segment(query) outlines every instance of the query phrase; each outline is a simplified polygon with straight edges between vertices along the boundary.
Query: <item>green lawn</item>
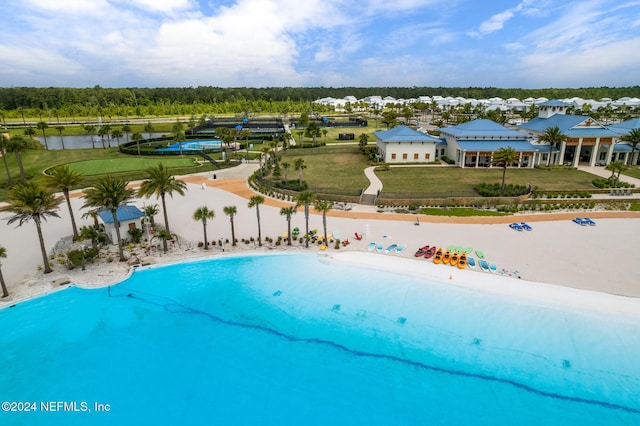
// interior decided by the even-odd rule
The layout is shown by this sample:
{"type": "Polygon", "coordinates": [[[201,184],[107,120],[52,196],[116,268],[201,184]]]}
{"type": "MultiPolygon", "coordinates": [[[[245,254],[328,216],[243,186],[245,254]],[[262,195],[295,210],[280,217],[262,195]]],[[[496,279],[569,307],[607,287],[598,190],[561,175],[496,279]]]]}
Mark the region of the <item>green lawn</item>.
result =
{"type": "Polygon", "coordinates": [[[105,174],[115,174],[143,170],[149,167],[154,166],[161,162],[168,168],[194,167],[198,166],[193,157],[151,158],[125,157],[127,158],[116,158],[91,160],[69,163],[69,168],[87,176],[93,176],[105,174]]]}
{"type": "MultiPolygon", "coordinates": [[[[477,183],[501,183],[502,170],[498,168],[475,169],[452,167],[426,166],[428,167],[392,167],[387,171],[381,171],[375,172],[383,184],[383,191],[396,192],[471,192],[477,183]]],[[[571,169],[555,169],[549,170],[527,169],[508,169],[506,175],[506,183],[524,185],[531,184],[534,189],[545,190],[586,190],[593,189],[591,182],[594,176],[583,172],[571,169]]]]}
{"type": "Polygon", "coordinates": [[[630,166],[629,169],[622,173],[624,175],[626,175],[635,178],[640,179],[640,166],[630,166]]]}
{"type": "MultiPolygon", "coordinates": [[[[336,147],[305,149],[292,149],[284,152],[282,161],[289,162],[292,166],[297,158],[302,158],[306,167],[303,171],[303,176],[310,188],[358,189],[367,187],[369,183],[364,174],[363,170],[369,165],[367,159],[356,146],[340,146],[336,147]]],[[[297,172],[291,169],[287,179],[297,179],[297,172]]]]}

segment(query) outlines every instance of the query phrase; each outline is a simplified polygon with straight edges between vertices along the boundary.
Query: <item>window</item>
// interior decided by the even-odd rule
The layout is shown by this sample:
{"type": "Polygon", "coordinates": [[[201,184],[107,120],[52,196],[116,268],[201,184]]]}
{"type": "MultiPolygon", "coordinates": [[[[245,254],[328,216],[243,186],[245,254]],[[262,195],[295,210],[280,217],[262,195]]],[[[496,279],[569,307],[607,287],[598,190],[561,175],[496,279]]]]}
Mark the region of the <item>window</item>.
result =
{"type": "Polygon", "coordinates": [[[394,153],[391,154],[391,159],[394,160],[396,159],[396,154],[394,153]]]}
{"type": "Polygon", "coordinates": [[[429,153],[425,153],[425,160],[429,160],[430,159],[430,155],[429,153]]]}
{"type": "Polygon", "coordinates": [[[403,153],[403,158],[402,156],[403,160],[406,160],[408,158],[408,154],[407,153],[403,153]]]}
{"type": "Polygon", "coordinates": [[[134,223],[130,223],[129,222],[128,227],[130,230],[135,229],[136,229],[136,224],[134,223]]]}
{"type": "Polygon", "coordinates": [[[414,160],[418,160],[419,159],[419,155],[418,153],[414,153],[414,160]]]}

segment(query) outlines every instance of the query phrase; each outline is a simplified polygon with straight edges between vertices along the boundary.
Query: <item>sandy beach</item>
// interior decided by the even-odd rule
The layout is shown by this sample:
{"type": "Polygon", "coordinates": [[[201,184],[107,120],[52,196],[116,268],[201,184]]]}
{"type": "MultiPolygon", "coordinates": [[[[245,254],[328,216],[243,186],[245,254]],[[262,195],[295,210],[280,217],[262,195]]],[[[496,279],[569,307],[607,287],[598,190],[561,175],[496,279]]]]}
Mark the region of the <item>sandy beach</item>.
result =
{"type": "MultiPolygon", "coordinates": [[[[355,205],[351,211],[333,210],[327,216],[327,231],[351,242],[337,251],[331,244],[325,253],[364,252],[373,259],[399,257],[424,264],[431,273],[445,276],[454,285],[463,285],[468,276],[483,275],[491,281],[492,275],[478,269],[461,271],[446,265],[435,265],[429,260],[413,257],[417,248],[426,245],[472,247],[483,251],[487,260],[496,264],[500,273],[494,274],[512,284],[515,289],[529,281],[630,297],[640,297],[640,284],[635,266],[637,231],[640,225],[640,214],[628,212],[590,212],[589,216],[597,222],[597,226],[581,226],[570,221],[577,213],[542,214],[488,218],[428,217],[420,215],[420,226],[415,225],[416,216],[390,213],[377,213],[375,207],[355,205]],[[401,253],[369,253],[367,247],[371,241],[383,243],[385,247],[393,243],[406,244],[407,248],[401,253]],[[510,229],[507,223],[526,221],[534,230],[520,232],[510,229]],[[365,236],[359,242],[354,237],[355,231],[365,236]]],[[[318,253],[320,247],[314,243],[307,249],[297,241],[293,246],[266,244],[259,248],[255,243],[244,244],[241,239],[258,238],[256,209],[247,207],[248,198],[255,193],[247,187],[246,181],[242,176],[247,170],[217,171],[215,181],[210,174],[194,175],[182,178],[189,184],[185,196],[176,195],[166,200],[171,230],[181,238],[166,254],[158,247],[145,254],[142,249],[136,250],[136,257],[151,257],[155,264],[202,257],[267,252],[274,250],[318,253]],[[209,240],[231,240],[230,220],[223,212],[223,206],[236,205],[238,213],[235,218],[236,237],[239,241],[236,247],[226,244],[224,250],[218,244],[206,251],[196,245],[202,238],[202,224],[192,219],[193,211],[204,204],[215,211],[216,216],[208,225],[209,240]]],[[[0,243],[7,248],[8,257],[2,261],[2,269],[10,294],[8,298],[0,299],[0,306],[60,288],[53,282],[65,276],[74,284],[85,287],[101,286],[121,281],[130,273],[132,266],[127,262],[114,261],[88,265],[84,271],[80,269],[69,270],[55,259],[51,262],[54,273],[45,275],[37,268],[42,263],[35,226],[31,222],[19,227],[5,225],[10,213],[2,212],[0,218],[3,222],[0,243]]],[[[260,207],[262,235],[275,240],[287,230],[286,218],[279,213],[280,207],[292,204],[269,198],[260,207]]],[[[65,204],[61,204],[60,219],[52,218],[43,224],[45,243],[50,251],[63,239],[72,235],[69,215],[65,204]]],[[[83,199],[76,193],[72,201],[78,226],[91,224],[81,217],[83,199]]],[[[309,227],[322,233],[322,216],[312,211],[309,227]]],[[[292,227],[297,226],[304,231],[304,214],[301,209],[292,217],[292,227]]],[[[160,204],[159,199],[137,199],[134,205],[160,204]]],[[[155,219],[162,221],[162,211],[155,219]]],[[[116,253],[115,245],[108,250],[116,253]]]]}

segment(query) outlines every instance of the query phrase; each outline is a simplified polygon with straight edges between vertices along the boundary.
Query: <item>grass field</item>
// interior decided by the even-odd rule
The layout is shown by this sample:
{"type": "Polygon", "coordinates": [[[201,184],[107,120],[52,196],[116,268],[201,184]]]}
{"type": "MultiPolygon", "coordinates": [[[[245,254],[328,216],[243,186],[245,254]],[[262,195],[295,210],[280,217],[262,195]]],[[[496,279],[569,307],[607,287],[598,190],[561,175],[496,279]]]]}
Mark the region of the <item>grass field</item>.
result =
{"type": "MultiPolygon", "coordinates": [[[[502,170],[498,168],[475,169],[452,167],[425,166],[423,167],[392,167],[387,171],[375,172],[383,184],[383,191],[396,192],[468,192],[473,191],[473,187],[480,183],[500,183],[502,178],[502,170]]],[[[556,190],[574,190],[579,191],[593,189],[591,182],[594,176],[577,170],[569,169],[554,169],[550,170],[528,169],[508,169],[506,175],[505,182],[511,184],[526,185],[530,184],[535,189],[551,191],[556,190]]]]}
{"type": "Polygon", "coordinates": [[[168,168],[196,167],[198,166],[193,157],[165,158],[167,157],[157,158],[149,158],[128,157],[124,158],[99,159],[69,163],[69,168],[87,176],[94,176],[106,174],[116,174],[144,170],[159,163],[163,164],[168,168]]]}

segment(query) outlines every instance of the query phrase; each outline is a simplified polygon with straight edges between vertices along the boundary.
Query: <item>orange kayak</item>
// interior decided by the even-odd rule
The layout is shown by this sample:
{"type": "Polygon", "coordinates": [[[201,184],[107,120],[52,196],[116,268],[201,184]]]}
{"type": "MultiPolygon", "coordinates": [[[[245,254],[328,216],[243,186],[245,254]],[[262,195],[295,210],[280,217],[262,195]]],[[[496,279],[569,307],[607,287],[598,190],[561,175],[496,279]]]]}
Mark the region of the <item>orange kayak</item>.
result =
{"type": "Polygon", "coordinates": [[[464,269],[467,265],[467,257],[465,253],[461,254],[461,255],[457,265],[459,269],[464,269]]]}
{"type": "Polygon", "coordinates": [[[443,258],[443,253],[441,248],[438,248],[435,255],[433,259],[433,261],[435,264],[439,264],[442,262],[443,258]]]}
{"type": "Polygon", "coordinates": [[[451,258],[451,254],[450,250],[446,250],[444,254],[442,259],[443,263],[449,264],[448,263],[450,262],[451,258]]]}
{"type": "Polygon", "coordinates": [[[459,255],[457,251],[455,251],[451,254],[450,265],[452,266],[456,266],[458,263],[459,259],[459,255]]]}

